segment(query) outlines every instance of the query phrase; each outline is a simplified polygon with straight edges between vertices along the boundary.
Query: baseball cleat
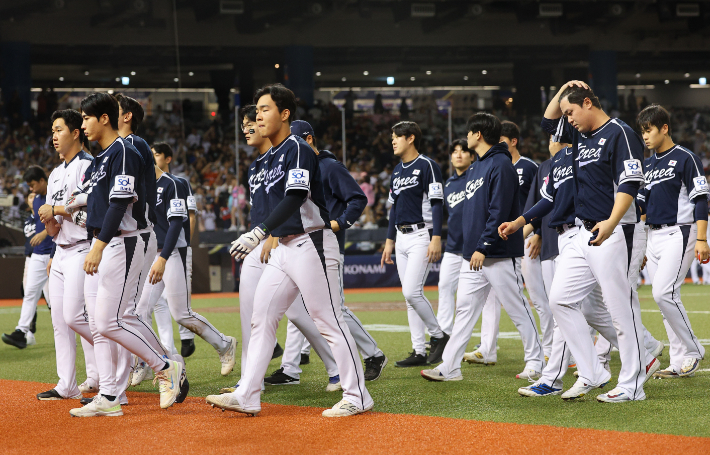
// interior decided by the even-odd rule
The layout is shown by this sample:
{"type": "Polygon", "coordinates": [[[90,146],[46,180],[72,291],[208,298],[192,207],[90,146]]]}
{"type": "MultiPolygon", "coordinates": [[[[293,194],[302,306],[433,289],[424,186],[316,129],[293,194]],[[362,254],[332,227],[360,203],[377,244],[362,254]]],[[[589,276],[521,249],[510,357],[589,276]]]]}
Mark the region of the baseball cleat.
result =
{"type": "Polygon", "coordinates": [[[123,414],[119,400],[119,397],[110,402],[104,395],[97,394],[91,402],[80,408],[76,408],[69,411],[71,416],[76,417],[114,416],[122,416],[123,414]]]}
{"type": "Polygon", "coordinates": [[[451,378],[447,378],[437,369],[430,369],[428,370],[422,370],[420,373],[423,378],[429,381],[435,382],[458,381],[463,380],[462,374],[451,378]]]}
{"type": "Polygon", "coordinates": [[[175,401],[177,403],[183,403],[186,398],[188,394],[190,388],[188,379],[186,374],[186,370],[184,365],[180,377],[180,390],[178,395],[175,401]]]}
{"type": "Polygon", "coordinates": [[[124,406],[129,404],[127,396],[125,390],[118,398],[119,402],[121,406],[124,406]]]}
{"type": "Polygon", "coordinates": [[[493,362],[486,361],[482,353],[477,349],[474,352],[464,353],[463,360],[470,364],[494,365],[496,364],[496,361],[491,361],[493,362]]]}
{"type": "Polygon", "coordinates": [[[223,411],[228,410],[245,414],[255,416],[260,412],[260,409],[254,410],[249,410],[242,407],[235,396],[231,394],[212,395],[206,396],[206,402],[213,407],[217,407],[223,410],[223,411]]]}
{"type": "Polygon", "coordinates": [[[18,329],[8,335],[3,333],[1,337],[2,341],[7,344],[17,347],[18,349],[22,349],[26,348],[27,344],[27,339],[24,332],[18,329]]]}
{"type": "Polygon", "coordinates": [[[654,358],[646,367],[646,376],[643,384],[645,384],[660,368],[660,361],[656,358],[654,358]]]}
{"type": "MultiPolygon", "coordinates": [[[[601,394],[597,396],[597,400],[601,402],[613,403],[634,401],[623,389],[615,388],[610,391],[606,393],[601,394]]],[[[640,401],[646,398],[643,398],[635,401],[640,401]]]]}
{"type": "Polygon", "coordinates": [[[592,390],[596,388],[602,388],[606,386],[609,382],[611,378],[611,374],[607,379],[599,385],[588,384],[584,378],[578,378],[574,385],[569,389],[562,394],[561,398],[566,401],[578,399],[583,397],[592,390]]]}
{"type": "Polygon", "coordinates": [[[326,392],[333,392],[342,390],[342,386],[341,384],[339,375],[334,376],[329,378],[329,383],[326,388],[326,392]]]}
{"type": "Polygon", "coordinates": [[[526,379],[532,382],[536,381],[536,380],[540,379],[542,373],[531,368],[526,368],[524,371],[516,375],[517,380],[518,379],[526,379]]]}
{"type": "Polygon", "coordinates": [[[305,354],[301,353],[301,357],[300,360],[299,365],[306,365],[310,363],[310,358],[309,354],[305,354]]]}
{"type": "Polygon", "coordinates": [[[665,347],[664,343],[662,341],[658,341],[658,345],[657,346],[651,353],[651,355],[655,358],[662,356],[663,351],[665,347]]]}
{"type": "Polygon", "coordinates": [[[230,344],[228,350],[224,354],[220,354],[220,362],[222,363],[221,372],[223,376],[227,375],[232,371],[236,361],[236,356],[235,356],[237,344],[237,341],[234,337],[228,336],[226,337],[230,344]]]}
{"type": "Polygon", "coordinates": [[[68,399],[82,399],[81,393],[75,396],[66,398],[61,396],[55,389],[51,389],[51,390],[37,394],[36,396],[38,400],[43,401],[59,400],[68,399]]]}
{"type": "Polygon", "coordinates": [[[284,368],[282,367],[275,371],[271,376],[264,378],[264,383],[270,385],[296,385],[300,384],[299,378],[295,378],[288,375],[283,372],[284,368]]]}
{"type": "Polygon", "coordinates": [[[672,365],[665,369],[657,371],[653,376],[654,378],[659,379],[675,379],[680,378],[679,371],[672,365]]]}
{"type": "Polygon", "coordinates": [[[140,383],[148,377],[152,371],[152,370],[147,364],[136,357],[137,363],[134,367],[130,385],[134,387],[140,385],[140,383]]]}
{"type": "Polygon", "coordinates": [[[343,399],[331,408],[323,411],[322,416],[325,417],[346,417],[355,415],[363,413],[373,409],[373,404],[363,409],[359,408],[355,405],[343,399]]]}
{"type": "Polygon", "coordinates": [[[417,354],[414,350],[408,358],[396,362],[394,366],[403,368],[410,367],[414,367],[430,365],[429,364],[426,356],[422,354],[417,354]]]}
{"type": "Polygon", "coordinates": [[[190,356],[194,353],[196,348],[195,344],[194,339],[184,339],[186,340],[181,340],[181,357],[186,358],[190,356]]]}
{"type": "Polygon", "coordinates": [[[365,366],[365,370],[364,375],[365,381],[374,381],[378,379],[381,375],[388,362],[387,356],[382,355],[377,357],[371,357],[364,360],[365,366]]]}
{"type": "MultiPolygon", "coordinates": [[[[611,374],[611,371],[610,364],[607,360],[606,362],[604,362],[602,366],[606,370],[611,374]]],[[[575,378],[579,378],[579,374],[578,370],[576,370],[572,373],[575,378]]]]}
{"type": "Polygon", "coordinates": [[[537,382],[529,386],[522,387],[518,389],[518,393],[522,396],[531,397],[541,397],[545,396],[558,395],[562,394],[562,389],[549,386],[546,384],[541,382],[537,382]]]}
{"type": "Polygon", "coordinates": [[[282,356],[284,352],[284,350],[280,344],[278,343],[277,343],[274,348],[271,359],[273,360],[282,356]]]}
{"type": "Polygon", "coordinates": [[[160,401],[160,408],[165,409],[171,407],[175,402],[180,393],[180,381],[183,368],[182,363],[168,359],[167,363],[169,367],[156,373],[152,384],[159,381],[160,401]]]}
{"type": "Polygon", "coordinates": [[[445,347],[451,337],[444,332],[441,338],[430,337],[430,342],[431,346],[430,353],[427,359],[428,363],[433,364],[442,362],[442,357],[445,347]]]}
{"type": "Polygon", "coordinates": [[[97,384],[92,380],[88,379],[78,386],[78,387],[81,393],[98,393],[99,388],[97,384]]]}
{"type": "Polygon", "coordinates": [[[690,358],[684,358],[679,375],[681,377],[686,377],[693,376],[698,369],[700,364],[700,359],[690,358]]]}

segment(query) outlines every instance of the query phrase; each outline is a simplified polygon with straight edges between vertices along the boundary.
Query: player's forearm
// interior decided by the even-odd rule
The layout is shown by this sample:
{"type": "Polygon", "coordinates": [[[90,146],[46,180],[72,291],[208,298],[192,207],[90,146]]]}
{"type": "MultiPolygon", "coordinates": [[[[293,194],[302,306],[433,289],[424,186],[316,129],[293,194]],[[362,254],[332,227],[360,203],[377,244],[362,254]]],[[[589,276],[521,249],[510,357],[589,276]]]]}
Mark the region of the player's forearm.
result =
{"type": "Polygon", "coordinates": [[[56,222],[51,222],[47,224],[45,224],[45,228],[49,236],[52,237],[56,236],[59,233],[60,229],[60,225],[56,222]]]}
{"type": "Polygon", "coordinates": [[[166,260],[169,258],[175,247],[179,238],[180,231],[182,230],[182,218],[178,217],[174,217],[169,220],[169,227],[164,241],[162,250],[159,256],[166,260]]]}
{"type": "Polygon", "coordinates": [[[708,221],[706,220],[699,220],[695,223],[697,223],[697,232],[698,232],[697,236],[698,242],[702,240],[707,241],[707,231],[708,221]]]}
{"type": "Polygon", "coordinates": [[[441,236],[442,231],[443,219],[443,201],[439,199],[433,199],[431,202],[432,213],[433,231],[433,236],[441,236]]]}
{"type": "Polygon", "coordinates": [[[71,218],[71,214],[70,214],[66,211],[65,206],[53,206],[53,210],[54,216],[62,216],[66,218],[71,218]]]}
{"type": "Polygon", "coordinates": [[[612,212],[608,219],[613,225],[618,225],[624,215],[628,210],[635,198],[629,194],[621,192],[617,192],[612,212]]]}
{"type": "Polygon", "coordinates": [[[544,113],[544,117],[548,119],[559,119],[563,114],[560,108],[559,101],[560,95],[566,86],[562,86],[558,92],[551,100],[546,109],[544,113]]]}
{"type": "Polygon", "coordinates": [[[361,198],[359,195],[347,201],[347,205],[345,210],[342,215],[335,220],[341,228],[339,229],[348,229],[357,221],[364,211],[367,204],[367,199],[364,195],[361,198]]]}
{"type": "Polygon", "coordinates": [[[192,244],[192,239],[194,238],[195,228],[197,224],[197,216],[196,212],[192,211],[190,212],[189,213],[190,235],[190,241],[192,244]]]}
{"type": "Polygon", "coordinates": [[[262,224],[266,228],[266,232],[269,233],[287,221],[301,206],[308,193],[306,190],[291,190],[286,195],[277,205],[267,218],[262,224]]]}
{"type": "Polygon", "coordinates": [[[111,202],[104,218],[102,227],[98,237],[101,242],[108,244],[118,231],[121,221],[130,201],[129,199],[124,199],[119,202],[113,201],[111,202]]]}
{"type": "Polygon", "coordinates": [[[695,202],[694,217],[697,223],[698,228],[698,232],[706,232],[707,223],[708,219],[708,202],[706,196],[703,196],[696,199],[695,202]],[[701,230],[700,222],[704,220],[706,227],[701,230]]]}
{"type": "Polygon", "coordinates": [[[394,204],[393,204],[390,210],[389,222],[388,226],[387,239],[390,240],[394,241],[396,236],[395,213],[395,208],[394,204]]]}

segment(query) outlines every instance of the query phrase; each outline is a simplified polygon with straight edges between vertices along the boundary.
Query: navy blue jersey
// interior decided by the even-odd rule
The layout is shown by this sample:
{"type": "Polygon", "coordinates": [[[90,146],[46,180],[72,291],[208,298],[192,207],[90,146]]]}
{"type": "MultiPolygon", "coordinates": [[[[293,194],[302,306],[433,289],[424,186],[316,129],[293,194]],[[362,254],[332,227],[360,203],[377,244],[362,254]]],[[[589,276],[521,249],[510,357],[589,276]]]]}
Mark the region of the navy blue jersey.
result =
{"type": "MultiPolygon", "coordinates": [[[[37,194],[33,201],[33,213],[35,225],[35,233],[38,234],[45,230],[45,226],[40,220],[38,213],[40,207],[45,204],[46,199],[46,195],[41,195],[37,194]]],[[[50,254],[52,249],[53,242],[51,237],[48,235],[40,244],[34,247],[32,254],[50,254]]]]}
{"type": "Polygon", "coordinates": [[[303,234],[325,228],[330,229],[329,217],[325,202],[322,180],[316,154],[306,141],[292,134],[283,141],[268,151],[268,170],[263,181],[264,189],[268,196],[270,214],[290,190],[308,190],[308,195],[301,206],[286,222],[273,229],[271,236],[278,237],[303,234]]]}
{"type": "MultiPolygon", "coordinates": [[[[536,229],[535,233],[541,235],[542,239],[542,245],[540,255],[540,260],[548,260],[553,258],[559,254],[558,249],[558,235],[555,229],[549,227],[551,217],[551,213],[547,213],[538,223],[533,222],[534,225],[540,224],[539,230],[536,229]]],[[[540,164],[533,180],[523,213],[531,208],[542,198],[541,191],[548,179],[553,159],[549,159],[540,164]]]]}
{"type": "Polygon", "coordinates": [[[529,194],[533,180],[535,177],[539,166],[532,160],[525,157],[521,156],[514,165],[516,171],[518,176],[520,188],[520,193],[521,213],[523,213],[525,204],[529,194]]]}
{"type": "MultiPolygon", "coordinates": [[[[556,141],[572,144],[574,160],[573,164],[575,209],[577,217],[583,220],[598,221],[607,220],[612,213],[618,186],[624,183],[643,184],[644,179],[642,167],[644,145],[642,140],[629,126],[619,119],[611,119],[597,129],[588,133],[580,133],[568,123],[565,117],[552,120],[543,118],[542,125],[543,130],[557,137],[556,141]]],[[[632,204],[621,220],[621,224],[635,223],[639,221],[640,213],[636,204],[632,204]]]]}
{"type": "Polygon", "coordinates": [[[146,193],[146,204],[148,212],[148,220],[154,225],[156,221],[156,214],[154,213],[154,209],[156,202],[155,196],[156,194],[156,177],[154,165],[155,163],[151,149],[147,142],[140,137],[134,134],[130,134],[124,139],[129,142],[137,149],[144,161],[146,171],[144,175],[144,185],[146,193]]]}
{"type": "Polygon", "coordinates": [[[269,201],[267,193],[265,189],[264,182],[268,168],[268,156],[270,151],[267,151],[264,155],[259,155],[249,167],[248,176],[248,181],[250,194],[249,197],[251,209],[250,208],[251,229],[262,223],[269,216],[269,201]]]}
{"type": "Polygon", "coordinates": [[[463,209],[463,232],[464,238],[463,257],[469,261],[474,252],[479,251],[487,257],[497,258],[506,257],[522,257],[524,253],[523,235],[521,229],[509,237],[506,242],[498,236],[498,227],[504,222],[520,217],[519,181],[506,144],[502,142],[493,146],[479,159],[472,164],[467,171],[466,198],[463,209]]]}
{"type": "Polygon", "coordinates": [[[549,201],[554,203],[553,208],[549,215],[550,219],[548,226],[553,228],[567,224],[574,224],[576,216],[574,203],[573,166],[573,153],[570,148],[566,147],[561,150],[553,157],[548,176],[540,190],[540,195],[549,201]]]}
{"type": "Polygon", "coordinates": [[[448,215],[448,219],[447,223],[448,227],[447,239],[445,247],[445,252],[455,254],[461,254],[463,247],[463,234],[462,219],[464,202],[466,198],[467,171],[464,171],[460,176],[455,170],[453,175],[448,179],[444,187],[444,193],[445,197],[444,202],[448,215]]]}
{"type": "Polygon", "coordinates": [[[185,200],[187,205],[188,217],[183,223],[183,229],[187,246],[190,246],[191,230],[189,216],[189,212],[195,213],[197,209],[196,206],[196,201],[193,195],[192,188],[188,180],[178,176],[171,174],[169,175],[174,178],[178,184],[180,198],[185,200]]]}
{"type": "Polygon", "coordinates": [[[708,185],[700,158],[692,152],[682,146],[676,145],[669,150],[655,154],[645,160],[644,166],[645,178],[645,189],[639,192],[638,198],[646,202],[646,224],[689,224],[694,222],[694,208],[695,199],[699,196],[709,194],[708,185]]]}
{"type": "MultiPolygon", "coordinates": [[[[156,223],[154,227],[154,231],[156,235],[158,248],[159,250],[163,248],[171,218],[179,217],[183,222],[188,219],[187,204],[185,197],[180,197],[186,194],[184,187],[179,183],[175,177],[168,173],[163,173],[158,179],[156,183],[156,223]]],[[[186,238],[184,228],[180,233],[175,248],[187,246],[186,238]]]]}
{"type": "Polygon", "coordinates": [[[25,245],[25,256],[29,256],[33,253],[33,248],[30,243],[30,239],[35,235],[36,231],[36,224],[34,214],[32,214],[24,220],[24,234],[26,238],[25,245]]]}
{"type": "Polygon", "coordinates": [[[396,226],[417,224],[422,222],[426,223],[428,228],[433,228],[432,219],[431,199],[444,199],[442,176],[438,164],[431,159],[421,154],[413,160],[407,163],[400,162],[395,168],[391,177],[389,200],[394,206],[394,219],[389,222],[394,222],[396,226]]]}
{"type": "MultiPolygon", "coordinates": [[[[91,165],[87,168],[84,181],[88,182],[82,190],[88,193],[87,208],[88,215],[87,224],[87,229],[90,234],[96,229],[101,229],[111,201],[130,199],[129,204],[119,226],[119,230],[125,233],[147,228],[146,209],[146,193],[144,183],[144,175],[146,166],[141,155],[135,147],[123,139],[118,137],[112,144],[97,155],[91,165]]],[[[153,170],[153,163],[148,166],[153,170]]]]}
{"type": "Polygon", "coordinates": [[[326,205],[331,220],[335,220],[341,228],[335,233],[339,244],[340,253],[344,255],[345,245],[345,230],[351,227],[361,216],[367,204],[367,196],[346,168],[330,151],[325,150],[318,153],[318,161],[321,174],[326,205]]]}

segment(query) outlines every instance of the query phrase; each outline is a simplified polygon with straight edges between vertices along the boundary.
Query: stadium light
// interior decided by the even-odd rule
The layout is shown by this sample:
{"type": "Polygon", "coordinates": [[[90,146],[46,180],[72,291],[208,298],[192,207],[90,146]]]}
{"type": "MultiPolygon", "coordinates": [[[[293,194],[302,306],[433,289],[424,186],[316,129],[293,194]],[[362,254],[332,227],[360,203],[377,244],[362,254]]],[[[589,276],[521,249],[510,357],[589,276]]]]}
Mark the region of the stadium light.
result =
{"type": "Polygon", "coordinates": [[[122,85],[126,86],[129,85],[130,81],[130,78],[128,77],[121,77],[121,81],[122,85]]]}
{"type": "Polygon", "coordinates": [[[59,81],[64,81],[64,77],[59,77],[59,81]]]}
{"type": "Polygon", "coordinates": [[[314,74],[318,77],[321,76],[322,73],[321,72],[317,72],[314,74]]]}
{"type": "Polygon", "coordinates": [[[88,70],[84,72],[84,75],[88,76],[90,73],[88,70]]]}
{"type": "Polygon", "coordinates": [[[394,85],[395,81],[395,78],[390,76],[391,77],[387,77],[386,82],[387,80],[387,85],[394,85]]]}
{"type": "Polygon", "coordinates": [[[363,71],[363,75],[367,76],[369,75],[369,71],[363,71]]]}
{"type": "Polygon", "coordinates": [[[487,70],[483,69],[481,73],[484,75],[488,74],[487,73],[487,70]]]}
{"type": "Polygon", "coordinates": [[[699,85],[707,85],[707,81],[706,77],[700,77],[699,80],[699,85]]]}
{"type": "Polygon", "coordinates": [[[136,74],[136,72],[135,71],[131,71],[131,76],[135,76],[136,74]]]}
{"type": "Polygon", "coordinates": [[[413,75],[411,78],[410,76],[410,81],[415,81],[416,79],[413,75]]]}

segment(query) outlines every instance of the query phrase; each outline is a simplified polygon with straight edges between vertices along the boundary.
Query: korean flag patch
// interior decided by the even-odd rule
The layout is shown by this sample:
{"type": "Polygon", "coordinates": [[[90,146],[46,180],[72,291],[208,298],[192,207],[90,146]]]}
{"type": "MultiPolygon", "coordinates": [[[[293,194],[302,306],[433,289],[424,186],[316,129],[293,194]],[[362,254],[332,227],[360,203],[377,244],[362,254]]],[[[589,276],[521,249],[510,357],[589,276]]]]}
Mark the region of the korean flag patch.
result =
{"type": "Polygon", "coordinates": [[[286,187],[286,189],[299,188],[308,189],[310,181],[309,180],[309,171],[305,169],[300,169],[296,168],[288,171],[288,177],[286,187]]]}
{"type": "Polygon", "coordinates": [[[158,193],[162,193],[164,188],[162,187],[158,187],[157,190],[158,193]]]}
{"type": "Polygon", "coordinates": [[[693,179],[694,187],[695,191],[699,193],[708,193],[709,189],[708,184],[706,177],[702,176],[700,176],[693,179]]]}
{"type": "Polygon", "coordinates": [[[429,188],[428,195],[430,199],[443,199],[444,195],[443,194],[443,188],[441,183],[439,182],[434,182],[429,184],[429,188]]]}
{"type": "Polygon", "coordinates": [[[627,177],[638,176],[643,176],[643,172],[642,168],[641,161],[637,159],[633,159],[631,160],[625,160],[624,163],[625,172],[627,177]]]}
{"type": "Polygon", "coordinates": [[[516,169],[518,174],[523,174],[523,169],[521,168],[517,168],[519,169],[516,169]]]}
{"type": "Polygon", "coordinates": [[[420,171],[419,169],[416,169],[412,171],[413,175],[419,175],[420,171]]]}
{"type": "Polygon", "coordinates": [[[599,141],[599,145],[604,145],[606,141],[606,138],[601,138],[599,141]]]}
{"type": "Polygon", "coordinates": [[[669,160],[669,166],[674,166],[678,163],[677,162],[676,160],[669,160]]]}

